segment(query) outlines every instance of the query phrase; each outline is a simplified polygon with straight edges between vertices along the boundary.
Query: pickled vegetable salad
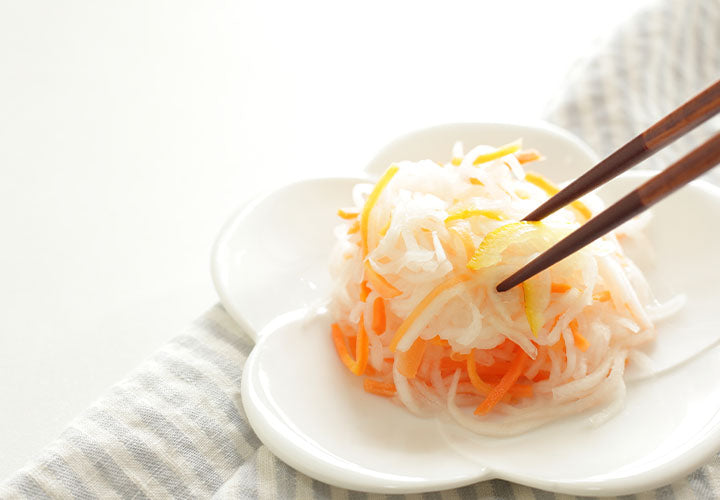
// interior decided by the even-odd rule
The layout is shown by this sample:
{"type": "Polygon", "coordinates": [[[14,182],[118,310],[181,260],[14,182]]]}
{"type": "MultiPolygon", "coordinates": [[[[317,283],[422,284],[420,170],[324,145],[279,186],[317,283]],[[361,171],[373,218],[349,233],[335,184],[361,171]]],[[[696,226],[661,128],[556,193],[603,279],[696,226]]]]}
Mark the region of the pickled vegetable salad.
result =
{"type": "Polygon", "coordinates": [[[595,197],[575,202],[539,222],[517,222],[559,189],[539,173],[525,172],[524,165],[542,159],[536,151],[521,151],[519,141],[499,148],[481,145],[464,154],[459,143],[453,148],[451,160],[443,166],[433,161],[400,162],[389,167],[375,185],[358,184],[353,191],[354,206],[338,210],[341,222],[331,264],[335,284],[330,309],[335,320],[330,333],[341,362],[355,375],[362,378],[365,391],[396,400],[416,414],[426,415],[446,409],[459,423],[484,435],[506,435],[518,433],[553,419],[593,407],[601,409],[594,418],[606,417],[621,407],[625,390],[623,375],[627,359],[640,355],[633,348],[654,338],[654,329],[645,306],[651,298],[647,283],[635,265],[622,253],[617,232],[606,236],[508,292],[496,293],[496,284],[591,217],[601,206],[595,197]]]}

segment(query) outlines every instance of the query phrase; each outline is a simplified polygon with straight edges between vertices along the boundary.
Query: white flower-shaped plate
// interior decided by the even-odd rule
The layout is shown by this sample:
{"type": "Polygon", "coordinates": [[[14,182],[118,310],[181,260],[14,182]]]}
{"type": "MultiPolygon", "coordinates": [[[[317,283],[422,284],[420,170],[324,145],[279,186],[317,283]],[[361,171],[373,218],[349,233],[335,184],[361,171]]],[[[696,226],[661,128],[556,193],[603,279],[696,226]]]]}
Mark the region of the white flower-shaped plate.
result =
{"type": "MultiPolygon", "coordinates": [[[[351,205],[351,186],[375,177],[393,161],[430,158],[445,161],[455,140],[462,140],[467,147],[482,143],[498,145],[522,137],[526,146],[540,150],[548,159],[535,167],[558,182],[573,178],[594,164],[597,158],[584,144],[563,130],[548,125],[454,124],[423,130],[404,136],[385,147],[357,178],[330,178],[309,180],[286,186],[250,203],[229,220],[215,244],[212,263],[213,278],[224,307],[258,342],[245,366],[242,384],[243,404],[251,424],[261,440],[283,461],[312,477],[334,485],[367,492],[406,493],[442,490],[496,477],[555,492],[586,495],[610,495],[630,493],[658,487],[691,472],[720,449],[720,308],[718,302],[720,235],[712,226],[720,216],[720,190],[702,180],[693,183],[656,206],[648,231],[655,258],[639,261],[660,300],[682,291],[688,302],[678,314],[658,326],[658,340],[647,350],[656,372],[651,376],[629,381],[626,402],[621,413],[599,427],[590,427],[586,415],[568,418],[512,438],[490,438],[474,435],[444,417],[422,419],[380,397],[364,393],[359,379],[348,373],[336,357],[329,333],[330,318],[315,308],[329,293],[328,259],[339,207],[351,205]]],[[[639,171],[614,180],[599,192],[609,203],[632,189],[651,174],[639,171]]]]}

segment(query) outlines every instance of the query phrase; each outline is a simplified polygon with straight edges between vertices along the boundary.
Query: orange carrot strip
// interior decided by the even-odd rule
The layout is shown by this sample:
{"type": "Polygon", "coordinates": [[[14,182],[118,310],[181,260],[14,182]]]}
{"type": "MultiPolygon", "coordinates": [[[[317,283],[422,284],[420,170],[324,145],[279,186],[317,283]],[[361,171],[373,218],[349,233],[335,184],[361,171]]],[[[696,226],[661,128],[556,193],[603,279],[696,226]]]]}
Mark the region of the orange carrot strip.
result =
{"type": "Polygon", "coordinates": [[[389,283],[385,278],[373,269],[368,261],[366,261],[364,266],[365,270],[365,276],[374,290],[383,298],[392,298],[402,294],[402,292],[389,283]]]}
{"type": "Polygon", "coordinates": [[[461,354],[454,351],[452,351],[449,356],[451,360],[456,361],[464,361],[471,355],[467,354],[461,354]]]}
{"type": "Polygon", "coordinates": [[[369,195],[362,210],[360,220],[360,224],[363,258],[367,255],[369,250],[367,238],[368,237],[369,217],[371,210],[377,202],[383,190],[398,171],[398,167],[395,165],[391,165],[380,178],[369,195]]]}
{"type": "Polygon", "coordinates": [[[381,372],[377,370],[369,363],[368,364],[364,374],[368,376],[374,376],[379,375],[382,373],[381,372]]]}
{"type": "Polygon", "coordinates": [[[523,150],[516,153],[515,154],[516,159],[522,164],[525,164],[530,162],[539,160],[543,158],[537,150],[531,149],[523,150]]]}
{"type": "Polygon", "coordinates": [[[386,321],[385,306],[384,301],[382,297],[377,297],[373,303],[373,310],[372,327],[373,331],[379,335],[385,332],[386,326],[386,321]]]}
{"type": "Polygon", "coordinates": [[[359,214],[360,213],[353,209],[344,209],[340,208],[342,209],[338,209],[337,214],[340,217],[347,220],[351,220],[356,218],[359,214]]]}
{"type": "MultiPolygon", "coordinates": [[[[481,395],[487,395],[492,391],[493,387],[489,384],[481,379],[477,370],[477,366],[472,352],[467,358],[467,371],[471,382],[481,395]]],[[[533,394],[533,389],[531,384],[514,384],[502,398],[503,401],[510,401],[510,396],[523,397],[531,397],[533,394]]]]}
{"type": "Polygon", "coordinates": [[[486,376],[491,375],[497,375],[501,376],[505,374],[510,368],[511,363],[506,361],[497,361],[491,365],[476,365],[476,370],[478,373],[486,376]]]}
{"type": "Polygon", "coordinates": [[[400,374],[410,379],[414,378],[416,374],[421,362],[428,343],[425,339],[418,337],[407,351],[398,353],[396,359],[398,363],[398,370],[400,374]]]}
{"type": "Polygon", "coordinates": [[[398,328],[389,346],[392,351],[395,351],[399,342],[418,317],[432,302],[439,295],[443,292],[462,282],[469,280],[472,276],[468,275],[456,275],[438,285],[426,296],[422,300],[413,310],[410,314],[401,324],[398,328]]]}
{"type": "Polygon", "coordinates": [[[369,353],[368,338],[364,326],[364,321],[361,314],[359,330],[356,341],[356,359],[353,360],[349,353],[342,331],[337,323],[332,324],[331,331],[333,341],[338,354],[341,360],[354,375],[362,375],[366,369],[369,353]]]}
{"type": "Polygon", "coordinates": [[[533,393],[533,386],[530,384],[524,384],[516,383],[508,390],[508,394],[517,397],[532,397],[533,393]]]}
{"type": "Polygon", "coordinates": [[[361,301],[364,302],[371,291],[367,284],[367,281],[363,280],[361,283],[360,296],[361,301]]]}
{"type": "Polygon", "coordinates": [[[487,395],[493,390],[492,386],[484,382],[479,376],[476,369],[476,364],[473,353],[474,353],[474,349],[467,358],[467,371],[471,382],[474,387],[483,395],[487,395]]]}
{"type": "Polygon", "coordinates": [[[474,413],[477,415],[486,415],[504,396],[515,383],[522,373],[529,358],[523,350],[519,350],[512,362],[509,370],[502,378],[498,384],[494,386],[483,402],[477,407],[474,413]]]}
{"type": "Polygon", "coordinates": [[[566,348],[565,344],[564,339],[561,335],[559,339],[555,344],[554,344],[549,347],[554,351],[558,353],[564,353],[566,352],[566,348]]]}
{"type": "Polygon", "coordinates": [[[611,295],[609,291],[608,290],[604,290],[604,291],[597,293],[593,294],[593,300],[603,302],[609,301],[611,299],[611,295]]]}
{"type": "Polygon", "coordinates": [[[357,336],[351,336],[346,339],[348,347],[348,351],[349,353],[356,352],[357,348],[357,336]]]}
{"type": "Polygon", "coordinates": [[[464,370],[466,369],[466,361],[456,361],[449,357],[441,358],[440,365],[440,369],[443,376],[447,375],[446,374],[455,372],[457,369],[464,370]]]}
{"type": "Polygon", "coordinates": [[[564,293],[568,291],[572,288],[568,285],[563,283],[552,283],[551,286],[551,293],[564,293]]]}
{"type": "Polygon", "coordinates": [[[574,319],[569,323],[574,339],[575,345],[580,351],[585,352],[589,347],[589,343],[586,338],[579,333],[579,326],[576,320],[574,319]]]}
{"type": "Polygon", "coordinates": [[[386,397],[393,397],[396,393],[396,388],[393,382],[382,382],[367,378],[365,378],[363,385],[364,389],[366,392],[386,397]]]}
{"type": "Polygon", "coordinates": [[[435,336],[428,341],[434,345],[437,345],[447,347],[449,344],[447,340],[442,338],[438,335],[435,336]]]}

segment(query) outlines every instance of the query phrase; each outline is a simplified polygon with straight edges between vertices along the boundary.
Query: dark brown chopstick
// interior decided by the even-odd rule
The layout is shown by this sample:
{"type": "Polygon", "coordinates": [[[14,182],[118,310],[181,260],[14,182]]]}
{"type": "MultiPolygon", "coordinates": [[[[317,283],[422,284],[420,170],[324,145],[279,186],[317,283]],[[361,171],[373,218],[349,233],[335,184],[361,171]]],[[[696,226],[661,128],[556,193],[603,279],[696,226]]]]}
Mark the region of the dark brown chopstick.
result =
{"type": "Polygon", "coordinates": [[[651,206],[720,163],[720,132],[691,152],[592,219],[575,231],[530,262],[497,286],[497,292],[504,292],[542,271],[610,231],[651,206]]]}
{"type": "Polygon", "coordinates": [[[538,221],[625,171],[653,154],[713,116],[720,111],[720,79],[708,88],[688,101],[637,136],[582,175],[525,217],[524,221],[538,221]]]}

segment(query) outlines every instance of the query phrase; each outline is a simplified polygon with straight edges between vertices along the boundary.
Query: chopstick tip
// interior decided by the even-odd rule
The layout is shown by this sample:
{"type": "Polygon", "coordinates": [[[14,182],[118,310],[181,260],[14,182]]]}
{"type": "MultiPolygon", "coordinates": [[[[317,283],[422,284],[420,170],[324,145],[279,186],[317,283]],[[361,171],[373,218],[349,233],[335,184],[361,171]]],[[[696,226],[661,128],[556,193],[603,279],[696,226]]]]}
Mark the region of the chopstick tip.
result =
{"type": "Polygon", "coordinates": [[[496,286],[496,291],[500,293],[507,291],[516,285],[515,283],[512,283],[512,277],[506,279],[496,286]]]}

